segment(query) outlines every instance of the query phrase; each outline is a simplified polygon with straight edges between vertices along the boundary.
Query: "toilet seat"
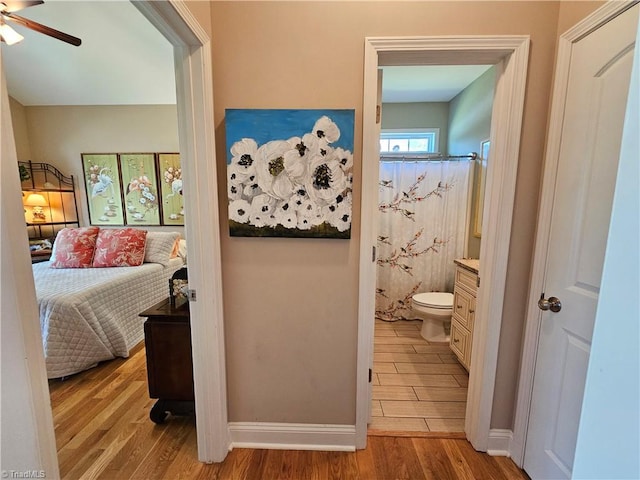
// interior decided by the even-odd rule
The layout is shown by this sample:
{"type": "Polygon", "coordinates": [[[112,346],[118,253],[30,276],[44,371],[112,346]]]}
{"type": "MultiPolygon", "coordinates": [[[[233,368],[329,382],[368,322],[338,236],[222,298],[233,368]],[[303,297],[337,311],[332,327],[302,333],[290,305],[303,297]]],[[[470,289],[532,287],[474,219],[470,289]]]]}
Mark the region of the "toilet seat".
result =
{"type": "Polygon", "coordinates": [[[412,299],[415,304],[422,307],[426,307],[434,309],[451,309],[453,305],[453,294],[446,292],[427,292],[414,295],[412,299]]]}

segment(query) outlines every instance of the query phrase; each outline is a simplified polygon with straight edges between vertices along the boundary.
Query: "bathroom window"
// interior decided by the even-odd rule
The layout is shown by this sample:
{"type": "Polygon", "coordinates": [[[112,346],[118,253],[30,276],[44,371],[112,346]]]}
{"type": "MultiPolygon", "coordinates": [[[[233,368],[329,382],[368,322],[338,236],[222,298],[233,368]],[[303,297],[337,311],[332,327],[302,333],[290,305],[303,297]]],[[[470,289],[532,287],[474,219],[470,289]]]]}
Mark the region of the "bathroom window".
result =
{"type": "Polygon", "coordinates": [[[427,129],[386,129],[382,130],[380,138],[380,153],[387,154],[415,154],[434,153],[438,152],[439,129],[435,128],[429,128],[427,129]]]}

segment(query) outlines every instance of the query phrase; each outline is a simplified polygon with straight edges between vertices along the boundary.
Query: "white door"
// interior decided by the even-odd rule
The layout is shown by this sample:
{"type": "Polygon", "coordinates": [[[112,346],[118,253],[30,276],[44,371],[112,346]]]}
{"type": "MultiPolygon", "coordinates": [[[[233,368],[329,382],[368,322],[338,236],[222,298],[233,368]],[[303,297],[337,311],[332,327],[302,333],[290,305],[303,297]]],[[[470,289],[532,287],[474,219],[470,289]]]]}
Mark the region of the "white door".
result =
{"type": "Polygon", "coordinates": [[[523,467],[533,480],[570,478],[572,469],[595,315],[598,298],[626,106],[640,6],[636,5],[575,43],[572,50],[552,217],[543,297],[539,305],[543,308],[535,374],[523,467]],[[559,299],[557,305],[550,296],[559,299]]]}

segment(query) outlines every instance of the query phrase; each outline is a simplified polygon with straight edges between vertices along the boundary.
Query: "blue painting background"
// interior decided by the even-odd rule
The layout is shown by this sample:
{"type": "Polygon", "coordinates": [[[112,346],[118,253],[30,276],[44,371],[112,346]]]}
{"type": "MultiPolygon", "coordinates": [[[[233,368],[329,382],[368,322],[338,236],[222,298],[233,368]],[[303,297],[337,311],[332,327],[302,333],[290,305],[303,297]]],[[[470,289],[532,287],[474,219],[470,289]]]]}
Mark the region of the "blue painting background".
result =
{"type": "Polygon", "coordinates": [[[227,165],[231,162],[232,157],[230,151],[233,144],[243,138],[250,138],[256,141],[259,147],[269,141],[274,140],[287,140],[292,137],[301,137],[305,134],[311,132],[316,121],[324,115],[330,118],[340,129],[340,138],[330,145],[335,148],[340,147],[353,153],[354,135],[354,109],[310,109],[304,110],[282,109],[226,109],[226,141],[227,165]]]}

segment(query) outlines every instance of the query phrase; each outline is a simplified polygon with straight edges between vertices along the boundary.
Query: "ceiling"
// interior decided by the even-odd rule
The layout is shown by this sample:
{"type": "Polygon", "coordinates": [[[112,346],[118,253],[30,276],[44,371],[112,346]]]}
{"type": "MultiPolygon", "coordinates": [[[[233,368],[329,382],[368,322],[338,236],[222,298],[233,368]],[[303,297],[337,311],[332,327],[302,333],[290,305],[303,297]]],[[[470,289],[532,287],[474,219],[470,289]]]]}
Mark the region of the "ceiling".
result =
{"type": "MultiPolygon", "coordinates": [[[[24,106],[51,105],[116,105],[139,104],[176,104],[173,47],[129,1],[86,1],[46,0],[45,4],[29,7],[17,13],[22,16],[82,39],[82,46],[76,47],[12,23],[12,27],[26,38],[21,43],[11,46],[2,43],[2,53],[9,94],[24,106]]],[[[383,102],[447,102],[487,70],[490,66],[456,66],[385,66],[383,80],[383,102]]]]}
{"type": "Polygon", "coordinates": [[[25,37],[23,41],[10,47],[2,42],[2,53],[9,94],[24,106],[45,105],[115,105],[138,104],[176,104],[173,47],[129,1],[78,1],[46,0],[45,4],[30,7],[17,12],[21,16],[80,38],[83,45],[76,47],[12,23],[12,27],[25,37]]]}
{"type": "Polygon", "coordinates": [[[382,99],[384,103],[425,102],[449,102],[470,84],[489,69],[491,65],[457,65],[435,66],[389,66],[381,67],[383,71],[383,88],[382,99]]]}

